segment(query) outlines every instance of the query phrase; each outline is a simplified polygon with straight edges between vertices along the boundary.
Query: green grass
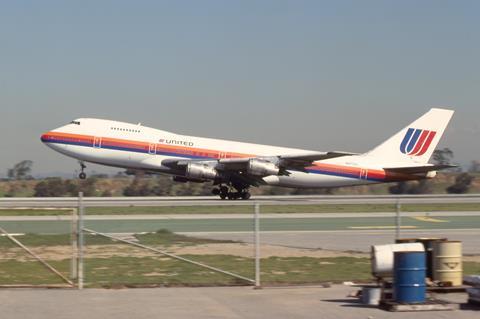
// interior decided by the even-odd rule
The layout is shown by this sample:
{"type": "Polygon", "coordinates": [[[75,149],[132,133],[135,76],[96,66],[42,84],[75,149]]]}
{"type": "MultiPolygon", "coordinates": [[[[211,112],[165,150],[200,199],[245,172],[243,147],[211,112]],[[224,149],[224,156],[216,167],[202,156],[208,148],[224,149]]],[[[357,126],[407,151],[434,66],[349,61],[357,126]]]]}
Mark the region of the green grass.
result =
{"type": "MultiPolygon", "coordinates": [[[[90,207],[86,208],[86,214],[91,215],[125,215],[148,214],[231,214],[248,214],[253,213],[253,201],[251,206],[192,206],[138,207],[90,207]]],[[[330,205],[264,205],[260,208],[262,213],[318,213],[333,212],[337,213],[348,212],[391,212],[395,211],[395,205],[391,204],[343,204],[341,205],[334,204],[330,205]]],[[[408,212],[411,211],[430,212],[439,211],[479,211],[479,204],[475,203],[464,203],[462,204],[408,204],[402,205],[402,211],[408,212]]],[[[71,210],[13,209],[0,209],[0,216],[34,216],[57,215],[71,215],[71,210]]]]}
{"type": "MultiPolygon", "coordinates": [[[[26,284],[39,285],[46,284],[44,285],[53,284],[64,284],[63,280],[49,271],[42,265],[38,262],[34,261],[29,261],[23,262],[10,259],[11,260],[0,260],[0,284],[3,285],[26,284]]],[[[68,275],[70,264],[70,260],[63,260],[65,261],[57,262],[51,261],[50,263],[64,275],[68,275]]]]}
{"type": "Polygon", "coordinates": [[[0,216],[52,216],[67,215],[71,215],[73,210],[69,209],[15,209],[1,208],[0,211],[0,216]]]}
{"type": "MultiPolygon", "coordinates": [[[[247,284],[242,280],[237,279],[190,264],[168,258],[158,257],[112,257],[110,258],[86,258],[85,263],[85,278],[87,287],[108,287],[154,285],[175,286],[213,286],[247,284]]],[[[272,257],[261,260],[261,277],[263,285],[276,284],[312,284],[326,282],[359,281],[367,281],[372,279],[370,273],[370,260],[366,258],[340,257],[332,258],[294,257],[287,258],[272,257]]],[[[23,262],[12,260],[0,261],[0,284],[58,284],[62,281],[50,273],[37,262],[23,262]]],[[[253,259],[227,255],[195,256],[185,255],[184,257],[239,274],[251,278],[253,277],[253,259]]],[[[70,261],[66,259],[61,261],[50,261],[50,263],[64,274],[68,275],[70,261]]],[[[480,270],[480,263],[464,262],[464,274],[478,274],[480,270]]]]}
{"type": "MultiPolygon", "coordinates": [[[[151,284],[172,285],[226,285],[239,284],[243,281],[186,263],[170,259],[149,257],[137,258],[119,257],[112,259],[94,259],[88,260],[86,265],[88,281],[90,286],[105,286],[122,284],[131,285],[151,284]],[[110,269],[111,262],[120,265],[115,270],[110,269]]],[[[365,281],[371,279],[370,270],[370,261],[366,258],[340,257],[336,258],[319,258],[301,257],[289,258],[271,257],[262,260],[262,283],[267,284],[294,284],[319,283],[328,281],[339,282],[346,280],[356,280],[365,281]]],[[[254,276],[253,259],[227,255],[196,256],[186,255],[184,257],[226,270],[250,278],[254,276]]]]}
{"type": "MultiPolygon", "coordinates": [[[[164,228],[153,233],[141,234],[136,234],[135,237],[138,241],[140,243],[147,245],[159,245],[167,247],[174,245],[184,246],[214,243],[233,243],[236,241],[206,239],[186,236],[174,233],[164,228]]],[[[71,244],[71,238],[69,234],[34,234],[28,233],[24,235],[14,237],[27,247],[52,246],[62,245],[67,246],[71,244]]],[[[118,242],[102,236],[90,234],[84,234],[84,240],[86,245],[101,245],[118,244],[118,242]]],[[[11,240],[6,237],[0,237],[0,248],[11,248],[16,246],[11,240]]]]}
{"type": "Polygon", "coordinates": [[[186,246],[203,244],[216,243],[235,243],[235,241],[229,240],[218,240],[201,238],[193,237],[177,234],[165,229],[161,229],[154,233],[140,234],[135,235],[139,242],[146,245],[160,245],[168,247],[173,245],[186,246]]]}
{"type": "MultiPolygon", "coordinates": [[[[70,241],[70,236],[62,234],[60,235],[48,235],[30,234],[26,234],[21,236],[15,236],[16,239],[28,247],[44,246],[59,245],[68,245],[70,241]]],[[[8,237],[2,236],[0,239],[0,248],[4,248],[17,247],[8,237]]]]}
{"type": "MultiPolygon", "coordinates": [[[[15,236],[15,238],[23,244],[28,247],[51,246],[55,246],[62,245],[67,246],[71,244],[71,236],[68,234],[34,234],[28,233],[21,236],[15,236]]],[[[108,244],[115,243],[109,239],[101,236],[85,235],[85,242],[89,244],[108,244]]],[[[0,237],[0,248],[5,247],[10,247],[14,245],[11,240],[6,237],[0,237]]]]}

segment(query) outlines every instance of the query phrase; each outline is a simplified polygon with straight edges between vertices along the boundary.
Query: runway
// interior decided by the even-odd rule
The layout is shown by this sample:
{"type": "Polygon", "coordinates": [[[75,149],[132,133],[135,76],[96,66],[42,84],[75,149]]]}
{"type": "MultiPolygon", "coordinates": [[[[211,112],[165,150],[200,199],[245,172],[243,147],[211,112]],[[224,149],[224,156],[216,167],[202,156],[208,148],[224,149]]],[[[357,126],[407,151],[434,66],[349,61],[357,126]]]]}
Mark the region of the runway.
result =
{"type": "MultiPolygon", "coordinates": [[[[253,205],[257,203],[264,205],[335,204],[393,204],[400,202],[405,204],[420,203],[480,203],[480,194],[466,194],[456,195],[437,194],[433,195],[306,195],[284,196],[254,196],[249,200],[221,200],[215,196],[182,196],[170,197],[166,196],[162,197],[87,197],[83,198],[83,205],[86,207],[117,207],[140,206],[238,206],[253,205]]],[[[63,197],[39,198],[29,197],[27,198],[0,198],[0,208],[15,207],[78,207],[78,197],[63,197]]]]}
{"type": "MultiPolygon", "coordinates": [[[[166,229],[176,232],[228,232],[251,231],[253,226],[253,215],[245,215],[240,218],[223,218],[210,214],[195,218],[190,215],[176,216],[172,218],[166,218],[159,216],[140,218],[136,216],[89,216],[85,220],[85,226],[103,232],[115,233],[124,232],[151,232],[160,229],[166,229]]],[[[368,215],[349,217],[353,215],[342,216],[343,212],[330,217],[306,216],[300,217],[291,214],[287,217],[277,213],[275,217],[261,217],[261,231],[319,231],[392,228],[396,225],[394,217],[377,216],[373,213],[368,215]]],[[[58,216],[13,216],[0,218],[0,225],[6,229],[13,232],[62,233],[70,230],[71,219],[58,216]]],[[[402,218],[402,227],[421,229],[461,229],[480,228],[480,214],[474,212],[461,216],[442,214],[441,216],[420,214],[402,218]]]]}
{"type": "MultiPolygon", "coordinates": [[[[262,243],[267,244],[314,249],[369,251],[371,245],[378,244],[392,243],[395,236],[395,214],[391,212],[325,212],[321,213],[261,214],[260,225],[262,243]]],[[[253,213],[251,214],[176,214],[112,215],[85,215],[85,227],[107,233],[127,233],[154,232],[160,229],[167,229],[173,232],[215,239],[228,239],[249,242],[253,241],[253,213]]],[[[480,203],[480,194],[462,195],[350,196],[263,196],[255,197],[253,201],[223,201],[210,196],[204,197],[154,197],[84,198],[83,203],[88,207],[171,206],[214,206],[253,205],[257,203],[268,205],[368,204],[390,204],[399,201],[405,203],[480,203]]],[[[446,237],[450,239],[463,241],[465,254],[480,254],[480,208],[479,211],[439,212],[401,212],[402,237],[446,237]]],[[[0,226],[12,233],[42,233],[54,234],[71,232],[71,217],[67,215],[57,216],[0,216],[0,226]]],[[[78,198],[1,198],[0,207],[77,207],[78,198]]]]}
{"type": "MultiPolygon", "coordinates": [[[[267,214],[260,219],[262,243],[293,247],[317,249],[368,251],[373,244],[383,244],[393,242],[395,235],[395,214],[387,213],[342,213],[298,214],[267,214]]],[[[249,214],[239,214],[228,216],[211,214],[197,215],[184,215],[94,215],[85,217],[85,227],[107,233],[127,233],[154,232],[160,229],[164,229],[183,234],[214,239],[225,239],[249,242],[253,242],[253,216],[249,214]]],[[[401,232],[403,237],[446,237],[464,242],[464,252],[468,254],[480,254],[480,212],[442,212],[434,213],[408,212],[401,219],[402,228],[401,232]]],[[[0,218],[0,227],[12,233],[68,233],[72,230],[70,216],[9,216],[0,218]]]]}
{"type": "MultiPolygon", "coordinates": [[[[305,248],[314,250],[321,249],[326,250],[343,251],[370,252],[371,245],[380,245],[394,243],[395,239],[395,232],[392,228],[391,230],[357,230],[353,231],[345,230],[319,231],[263,231],[261,234],[261,243],[266,244],[297,248],[305,248]]],[[[467,255],[480,255],[480,228],[455,230],[449,229],[422,229],[418,230],[404,229],[401,230],[401,238],[418,238],[422,237],[435,238],[447,238],[451,240],[458,240],[463,242],[463,253],[467,255]]],[[[181,232],[185,235],[204,238],[222,240],[232,240],[250,243],[254,242],[253,234],[249,232],[226,233],[218,232],[181,232]]]]}
{"type": "MultiPolygon", "coordinates": [[[[253,219],[253,211],[252,214],[220,213],[204,214],[136,214],[128,215],[124,214],[102,215],[85,215],[83,220],[158,220],[213,219],[253,219]]],[[[388,217],[393,218],[397,215],[393,212],[355,212],[357,213],[343,212],[339,213],[335,212],[326,212],[324,213],[261,213],[261,219],[286,219],[309,218],[369,218],[388,217]]],[[[451,217],[480,216],[480,211],[459,211],[423,212],[420,211],[416,212],[402,212],[401,217],[423,217],[427,218],[436,217],[451,217]]],[[[67,215],[33,216],[0,216],[0,221],[70,221],[72,217],[70,213],[67,215]]]]}

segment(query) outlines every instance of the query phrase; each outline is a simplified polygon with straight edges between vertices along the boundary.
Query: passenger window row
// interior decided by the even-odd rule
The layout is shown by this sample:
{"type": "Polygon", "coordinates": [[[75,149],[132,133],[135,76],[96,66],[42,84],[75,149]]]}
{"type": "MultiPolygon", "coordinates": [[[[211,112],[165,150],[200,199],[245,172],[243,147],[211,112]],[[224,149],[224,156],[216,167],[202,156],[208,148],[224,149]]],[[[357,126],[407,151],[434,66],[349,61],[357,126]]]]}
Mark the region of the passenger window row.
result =
{"type": "Polygon", "coordinates": [[[121,128],[115,127],[111,127],[111,130],[121,131],[132,132],[139,133],[142,131],[138,130],[131,129],[121,128]]]}

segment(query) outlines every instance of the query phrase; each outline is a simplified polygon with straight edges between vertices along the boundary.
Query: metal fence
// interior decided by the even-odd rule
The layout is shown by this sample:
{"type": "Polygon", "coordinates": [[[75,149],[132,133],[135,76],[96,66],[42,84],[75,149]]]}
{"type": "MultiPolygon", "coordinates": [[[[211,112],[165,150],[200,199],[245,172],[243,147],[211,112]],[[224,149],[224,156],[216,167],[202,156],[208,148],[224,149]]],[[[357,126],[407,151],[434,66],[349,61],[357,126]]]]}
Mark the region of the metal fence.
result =
{"type": "MultiPolygon", "coordinates": [[[[11,209],[41,209],[42,213],[22,216],[8,216],[0,213],[0,230],[11,243],[19,247],[59,278],[60,283],[70,287],[99,286],[113,284],[132,286],[144,285],[189,285],[189,280],[198,285],[238,284],[251,285],[293,283],[317,283],[325,281],[346,279],[354,267],[367,267],[365,253],[372,244],[387,243],[403,236],[452,236],[465,242],[467,255],[479,255],[480,194],[453,195],[347,196],[260,196],[250,201],[222,201],[208,197],[154,197],[84,198],[80,193],[78,198],[0,198],[0,208],[11,213],[11,209]],[[63,256],[53,256],[48,247],[57,247],[60,239],[63,256]],[[67,211],[71,214],[48,215],[48,210],[67,211]],[[220,274],[235,281],[219,279],[212,274],[220,274]],[[200,246],[205,256],[201,252],[190,253],[200,246]],[[207,249],[220,249],[216,255],[207,249]],[[189,274],[174,274],[181,270],[189,274]],[[136,276],[137,271],[143,271],[142,276],[136,276]],[[184,277],[173,281],[173,276],[184,277]],[[165,258],[176,263],[166,263],[165,258]],[[329,271],[337,271],[334,277],[329,271]],[[261,283],[261,275],[266,277],[261,283]]],[[[4,257],[0,256],[0,275],[5,274],[2,284],[9,285],[8,280],[16,270],[18,251],[0,242],[4,257]],[[6,270],[9,259],[12,265],[6,270]]],[[[19,286],[28,284],[28,275],[19,286]]],[[[473,259],[477,268],[480,263],[473,259]]]]}

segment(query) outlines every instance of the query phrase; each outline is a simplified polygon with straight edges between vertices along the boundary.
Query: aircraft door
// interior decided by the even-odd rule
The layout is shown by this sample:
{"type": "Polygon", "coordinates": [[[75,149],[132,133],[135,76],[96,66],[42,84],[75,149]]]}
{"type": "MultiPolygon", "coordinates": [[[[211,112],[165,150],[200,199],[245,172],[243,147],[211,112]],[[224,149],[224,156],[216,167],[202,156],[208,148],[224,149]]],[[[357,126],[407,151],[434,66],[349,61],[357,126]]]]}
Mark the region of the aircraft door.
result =
{"type": "Polygon", "coordinates": [[[152,143],[151,144],[150,142],[149,147],[148,153],[154,155],[156,154],[156,144],[152,143]]]}
{"type": "Polygon", "coordinates": [[[368,177],[368,170],[366,169],[360,169],[360,179],[365,179],[365,181],[368,177]]]}
{"type": "Polygon", "coordinates": [[[96,148],[101,148],[102,138],[100,137],[94,137],[93,143],[93,147],[96,148]]]}

